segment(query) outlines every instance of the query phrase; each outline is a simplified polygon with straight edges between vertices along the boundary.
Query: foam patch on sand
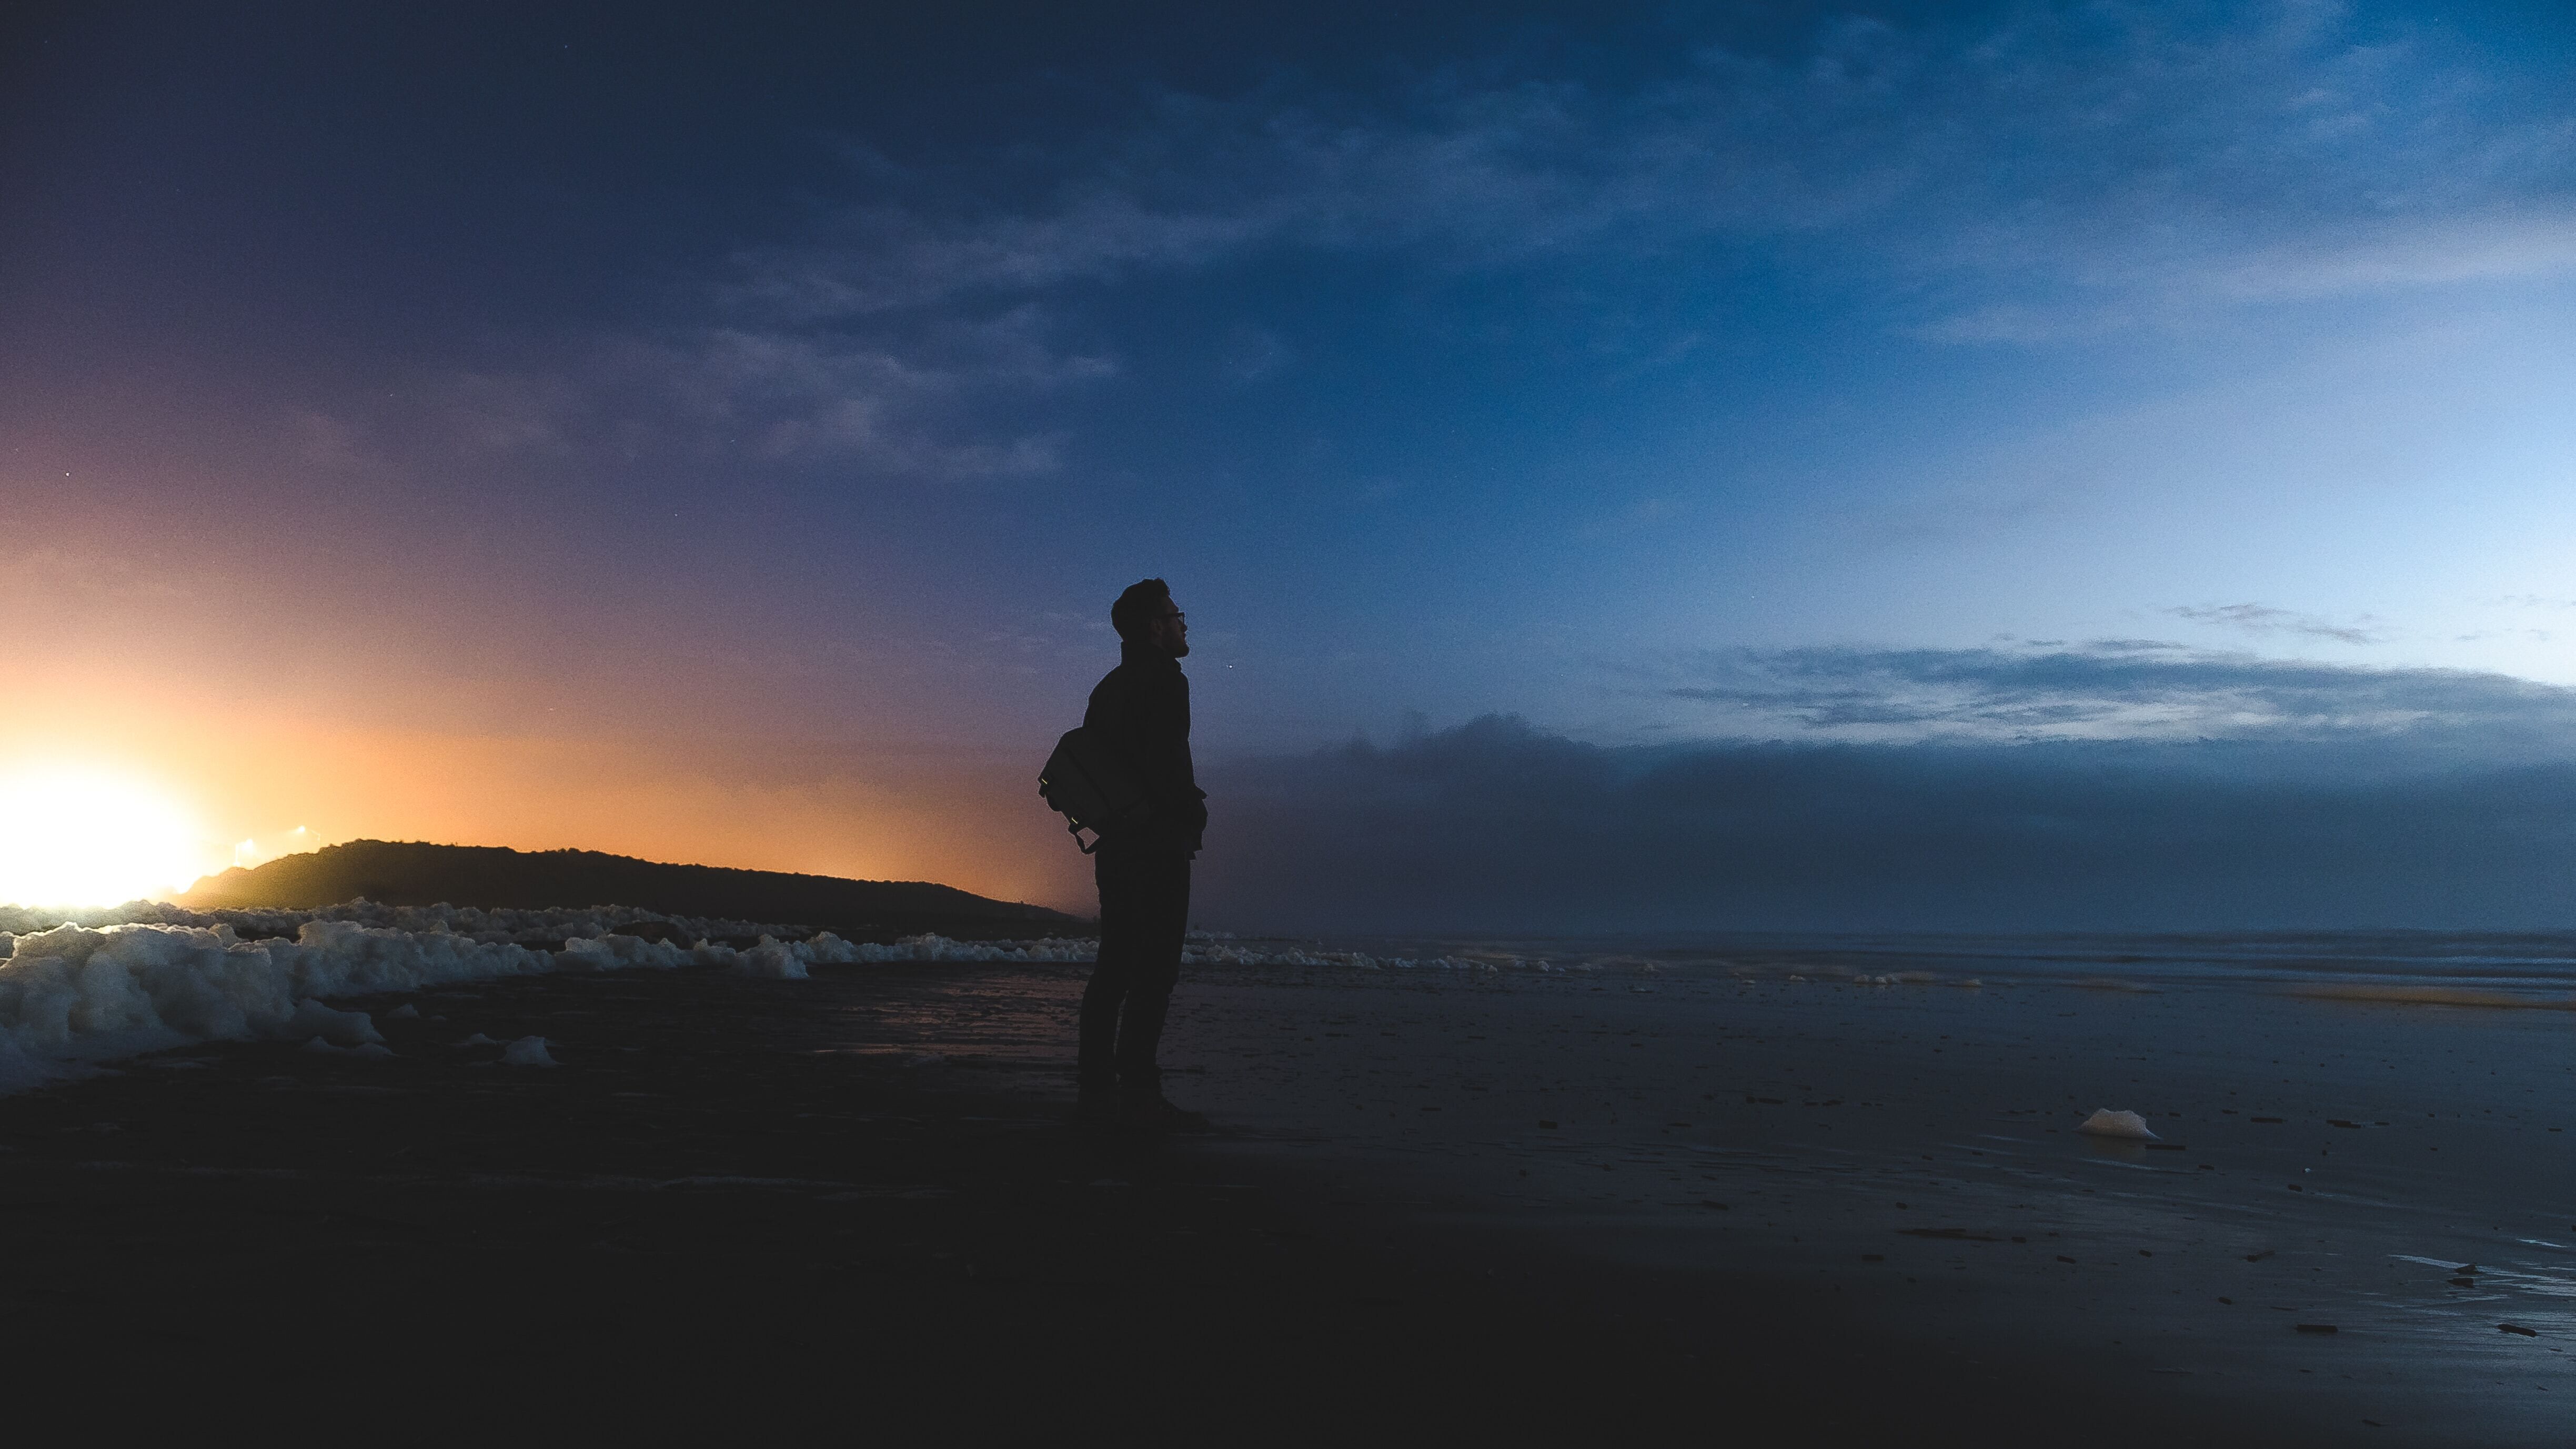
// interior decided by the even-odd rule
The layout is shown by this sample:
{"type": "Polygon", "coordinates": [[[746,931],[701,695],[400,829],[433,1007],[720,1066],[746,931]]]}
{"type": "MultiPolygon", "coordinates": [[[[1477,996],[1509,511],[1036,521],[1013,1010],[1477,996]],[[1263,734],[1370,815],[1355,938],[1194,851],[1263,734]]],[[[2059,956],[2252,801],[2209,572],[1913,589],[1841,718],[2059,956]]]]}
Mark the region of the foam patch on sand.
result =
{"type": "MultiPolygon", "coordinates": [[[[580,955],[558,969],[613,969],[626,966],[721,965],[757,976],[799,980],[811,965],[916,962],[1091,962],[1097,954],[1095,938],[1055,938],[967,942],[926,933],[886,944],[848,942],[828,933],[799,941],[800,928],[784,923],[678,916],[632,907],[489,909],[448,905],[388,906],[361,899],[315,910],[245,909],[198,911],[149,900],[98,909],[66,910],[0,905],[0,956],[7,955],[10,936],[37,933],[66,924],[98,929],[129,925],[231,930],[240,938],[297,940],[306,924],[326,922],[411,933],[454,935],[482,945],[514,944],[537,951],[580,955]],[[624,929],[636,926],[700,943],[691,951],[624,929]],[[750,948],[723,943],[756,939],[750,948]]],[[[1622,955],[1564,961],[1485,948],[1432,956],[1398,956],[1280,942],[1241,944],[1233,933],[1191,930],[1183,964],[1202,966],[1271,966],[1477,973],[1589,974],[1608,970],[1656,971],[1657,962],[1622,955]]]]}
{"type": "Polygon", "coordinates": [[[558,1065],[548,1051],[546,1038],[537,1034],[517,1039],[506,1046],[500,1060],[503,1065],[550,1068],[558,1065]]]}
{"type": "Polygon", "coordinates": [[[2440,986],[2377,985],[2358,983],[2329,983],[2295,988],[2290,994],[2308,998],[2408,1005],[2453,1006],[2523,1010],[2576,1011],[2576,997],[2525,995],[2487,989],[2440,986]]]}
{"type": "Polygon", "coordinates": [[[368,1013],[335,1010],[323,1004],[328,998],[410,991],[443,984],[549,972],[676,968],[688,964],[724,965],[750,973],[802,978],[810,961],[858,961],[858,947],[829,934],[783,943],[766,936],[749,952],[700,941],[692,950],[612,932],[567,938],[556,952],[439,929],[414,931],[307,915],[293,938],[243,940],[230,925],[119,924],[100,927],[66,924],[21,935],[0,934],[0,1091],[31,1085],[99,1061],[204,1040],[298,1040],[341,1051],[383,1046],[368,1013]]]}
{"type": "Polygon", "coordinates": [[[365,1014],[328,1009],[319,998],[413,989],[434,984],[550,970],[548,954],[512,944],[488,944],[448,933],[413,933],[318,919],[306,922],[295,940],[241,940],[230,927],[65,925],[0,940],[10,954],[0,965],[0,1088],[27,1085],[74,1064],[195,1041],[225,1039],[317,1039],[329,1046],[351,1047],[382,1042],[365,1014]]]}
{"type": "MultiPolygon", "coordinates": [[[[1488,973],[1522,969],[1547,974],[1591,972],[1615,963],[1561,963],[1539,958],[1496,953],[1426,957],[1379,956],[1361,952],[1290,947],[1274,950],[1207,944],[1184,950],[1183,964],[1223,966],[1285,966],[1330,967],[1375,971],[1408,971],[1421,970],[1488,973]]],[[[1639,962],[1634,969],[1655,970],[1654,964],[1639,962]]]]}
{"type": "MultiPolygon", "coordinates": [[[[322,910],[197,912],[146,902],[62,922],[59,913],[0,906],[0,937],[0,1092],[31,1085],[97,1062],[199,1041],[273,1039],[347,1052],[384,1045],[368,1015],[323,1006],[330,998],[412,991],[443,984],[540,973],[712,967],[776,981],[807,979],[814,965],[889,963],[1091,963],[1097,940],[1060,937],[970,943],[928,933],[884,943],[850,942],[829,932],[798,940],[791,927],[660,915],[624,907],[531,911],[382,906],[360,900],[322,910]],[[696,938],[688,947],[615,930],[644,922],[696,938]],[[726,944],[725,937],[757,939],[749,948],[726,944]]],[[[1267,947],[1193,932],[1183,962],[1200,967],[1308,967],[1371,971],[1590,972],[1596,967],[1493,952],[1469,956],[1399,957],[1285,944],[1267,947]]]]}
{"type": "Polygon", "coordinates": [[[67,924],[96,928],[133,924],[207,928],[230,926],[241,938],[296,938],[304,925],[318,920],[408,932],[451,933],[485,944],[514,944],[547,949],[571,937],[594,938],[645,923],[677,930],[688,939],[750,939],[764,934],[783,938],[802,934],[790,924],[668,915],[638,908],[609,905],[582,908],[488,909],[440,904],[425,906],[387,906],[362,899],[311,910],[257,908],[197,911],[161,902],[137,901],[114,907],[73,910],[0,905],[0,935],[34,933],[67,924]]]}
{"type": "MultiPolygon", "coordinates": [[[[1297,967],[1379,971],[1433,971],[1492,974],[1507,972],[1586,975],[1602,972],[1655,973],[1660,963],[1634,956],[1608,956],[1568,961],[1489,950],[1421,957],[1388,955],[1294,944],[1238,945],[1230,935],[1193,931],[1182,955],[1183,965],[1205,967],[1297,967]]],[[[1099,944],[1093,938],[1049,938],[1021,941],[965,942],[927,935],[904,938],[890,945],[839,943],[855,954],[843,959],[865,962],[945,961],[976,962],[1092,962],[1099,944]]],[[[1933,980],[1928,973],[1910,973],[1905,979],[1933,980]]]]}
{"type": "MultiPolygon", "coordinates": [[[[959,941],[933,934],[905,937],[890,944],[845,942],[827,932],[806,942],[777,943],[765,937],[759,946],[745,950],[700,945],[697,958],[706,964],[729,965],[752,975],[804,976],[801,964],[955,962],[972,963],[1052,962],[1087,964],[1097,958],[1098,940],[1090,938],[1050,938],[980,942],[959,941]]],[[[1220,943],[1227,938],[1200,936],[1183,950],[1184,965],[1226,967],[1294,966],[1378,970],[1498,971],[1507,965],[1541,971],[1589,970],[1588,966],[1564,966],[1542,961],[1481,959],[1453,956],[1414,958],[1289,946],[1271,949],[1220,943]]]]}

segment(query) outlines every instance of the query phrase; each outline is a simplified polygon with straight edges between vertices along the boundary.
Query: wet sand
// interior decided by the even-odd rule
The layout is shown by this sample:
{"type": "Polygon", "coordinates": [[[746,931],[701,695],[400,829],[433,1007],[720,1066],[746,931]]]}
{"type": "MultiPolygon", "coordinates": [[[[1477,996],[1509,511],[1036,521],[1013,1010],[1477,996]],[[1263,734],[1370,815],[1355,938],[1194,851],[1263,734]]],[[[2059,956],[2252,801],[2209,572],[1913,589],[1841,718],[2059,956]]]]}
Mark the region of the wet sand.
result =
{"type": "Polygon", "coordinates": [[[2484,1443],[2564,1442],[2567,1234],[2565,1020],[2266,1000],[2214,1017],[2207,999],[2042,989],[1870,988],[1646,975],[1600,979],[1238,968],[1192,971],[1174,1014],[1172,1095],[1217,1117],[1220,1135],[1155,1143],[1070,1126],[1064,1032],[1081,967],[818,967],[813,981],[756,981],[704,970],[531,977],[421,993],[421,1021],[376,1016],[397,1057],[369,1062],[266,1043],[199,1047],[130,1062],[120,1074],[0,1100],[0,1216],[19,1248],[0,1300],[0,1353],[101,1423],[265,1406],[411,1443],[498,1432],[1069,1431],[1231,1439],[1680,1431],[1749,1443],[2484,1443]],[[2095,1105],[2145,1110],[2179,1151],[2098,1145],[2070,1130],[2095,1105]],[[548,1036],[559,1068],[505,1068],[471,1034],[548,1036]]]}
{"type": "Polygon", "coordinates": [[[1669,971],[1579,978],[1402,979],[1322,990],[1314,1030],[1281,1031],[1283,1011],[1228,1000],[1313,989],[1310,980],[1237,978],[1202,988],[1186,1037],[1210,1062],[1207,1095],[1220,1114],[1288,1137],[1321,1120],[1311,1151],[1365,1163],[1372,1179],[1415,1186],[1421,1220],[1583,1259],[1804,1299],[1811,1313],[1887,1351],[2020,1392],[2047,1375],[2099,1398],[2099,1412],[2170,1411],[2201,1434],[2254,1443],[2253,1425],[2327,1442],[2547,1444],[2576,1438],[2576,1381],[2567,1352],[2576,1321],[2576,1078],[2566,1013],[2360,1005],[2241,990],[2113,991],[2059,985],[1870,987],[1669,971]],[[2074,1129],[2097,1106],[2145,1112],[2160,1141],[2088,1138],[2074,1129]],[[1272,1096],[1264,1080],[1309,1084],[1272,1096]]]}

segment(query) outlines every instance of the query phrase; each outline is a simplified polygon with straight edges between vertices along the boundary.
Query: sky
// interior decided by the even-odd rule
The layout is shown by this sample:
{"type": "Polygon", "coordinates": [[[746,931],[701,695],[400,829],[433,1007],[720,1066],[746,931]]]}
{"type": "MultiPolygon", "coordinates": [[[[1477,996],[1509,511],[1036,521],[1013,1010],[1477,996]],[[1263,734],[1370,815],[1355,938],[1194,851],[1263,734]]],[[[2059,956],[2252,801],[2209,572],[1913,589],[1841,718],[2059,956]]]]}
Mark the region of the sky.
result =
{"type": "MultiPolygon", "coordinates": [[[[1742,926],[2576,925],[2576,84],[2576,18],[2552,4],[2105,4],[725,7],[33,5],[0,26],[0,612],[17,661],[0,769],[142,781],[190,819],[209,869],[308,839],[419,838],[900,879],[1088,909],[1086,865],[1033,794],[1035,769],[1116,653],[1106,605],[1136,577],[1164,576],[1190,616],[1197,748],[1215,816],[1197,897],[1206,924],[1247,929],[1593,929],[1742,926]]],[[[14,812],[41,855],[54,803],[14,812]]]]}

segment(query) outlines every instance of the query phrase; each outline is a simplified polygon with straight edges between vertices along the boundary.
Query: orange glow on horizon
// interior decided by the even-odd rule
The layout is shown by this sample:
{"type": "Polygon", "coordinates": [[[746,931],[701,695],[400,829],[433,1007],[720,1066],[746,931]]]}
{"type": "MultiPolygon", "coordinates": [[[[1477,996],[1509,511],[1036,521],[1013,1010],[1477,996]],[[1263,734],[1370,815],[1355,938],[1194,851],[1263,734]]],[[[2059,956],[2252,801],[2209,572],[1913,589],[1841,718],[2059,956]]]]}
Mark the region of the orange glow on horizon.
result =
{"type": "Polygon", "coordinates": [[[1030,790],[1002,789],[989,765],[966,758],[887,761],[745,741],[599,739],[408,731],[210,711],[184,721],[172,709],[102,709],[83,757],[117,759],[115,767],[38,764],[71,756],[60,719],[42,737],[0,728],[0,759],[30,762],[0,775],[18,788],[4,805],[11,842],[0,855],[0,903],[80,907],[180,895],[204,877],[361,837],[540,849],[581,848],[662,861],[869,879],[934,881],[987,896],[1089,911],[1088,873],[1030,790]]]}
{"type": "MultiPolygon", "coordinates": [[[[0,612],[28,642],[22,677],[41,682],[42,704],[0,719],[0,767],[83,761],[184,804],[192,854],[179,864],[115,869],[138,893],[177,894],[201,876],[359,838],[549,849],[582,848],[661,861],[873,879],[935,881],[987,896],[1090,911],[1089,870],[1034,793],[1035,762],[943,731],[939,703],[856,712],[802,673],[781,694],[696,639],[657,624],[655,651],[593,649],[568,668],[541,641],[504,640],[439,594],[408,615],[372,595],[339,605],[314,592],[243,599],[193,555],[153,563],[64,542],[66,563],[33,580],[0,570],[0,612]]],[[[571,649],[596,621],[574,618],[546,637],[571,649]]],[[[0,875],[0,899],[31,892],[0,875]]]]}

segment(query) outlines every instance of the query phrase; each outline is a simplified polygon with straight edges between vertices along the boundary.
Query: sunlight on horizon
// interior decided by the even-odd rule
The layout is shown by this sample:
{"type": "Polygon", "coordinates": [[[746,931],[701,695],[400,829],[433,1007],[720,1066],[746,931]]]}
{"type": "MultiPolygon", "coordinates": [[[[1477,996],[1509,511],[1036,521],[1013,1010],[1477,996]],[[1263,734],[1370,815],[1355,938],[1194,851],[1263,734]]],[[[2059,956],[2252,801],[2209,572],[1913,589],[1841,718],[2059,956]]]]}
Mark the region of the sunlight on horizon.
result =
{"type": "Polygon", "coordinates": [[[0,776],[0,902],[29,906],[76,907],[113,905],[140,898],[168,899],[216,866],[220,846],[211,845],[188,810],[163,791],[137,778],[91,766],[23,765],[0,776]]]}
{"type": "Polygon", "coordinates": [[[254,868],[286,855],[302,853],[315,849],[323,842],[306,827],[299,825],[290,830],[277,833],[269,837],[271,843],[263,846],[257,838],[244,838],[231,848],[231,866],[242,868],[254,868]]]}

